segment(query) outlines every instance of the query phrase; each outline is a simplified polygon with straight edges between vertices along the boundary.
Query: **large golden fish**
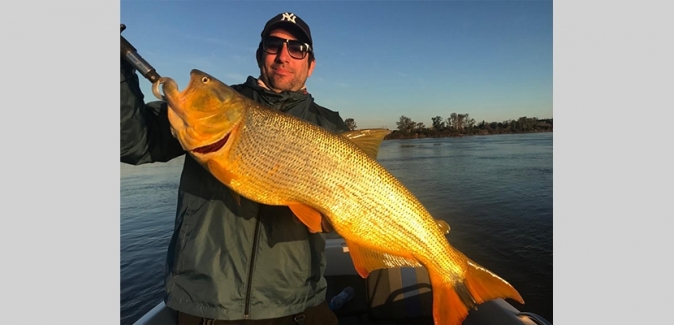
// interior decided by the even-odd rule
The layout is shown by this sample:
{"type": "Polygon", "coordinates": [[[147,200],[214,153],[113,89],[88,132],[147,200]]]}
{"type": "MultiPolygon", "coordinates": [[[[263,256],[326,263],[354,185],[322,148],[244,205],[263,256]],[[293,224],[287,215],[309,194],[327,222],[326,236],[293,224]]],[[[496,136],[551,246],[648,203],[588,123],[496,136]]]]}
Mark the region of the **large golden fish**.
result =
{"type": "Polygon", "coordinates": [[[433,315],[435,324],[457,325],[462,323],[470,309],[485,301],[497,298],[510,298],[524,303],[519,293],[503,279],[472,261],[451,246],[435,220],[411,192],[375,160],[380,143],[389,130],[359,130],[338,135],[300,119],[263,106],[247,98],[208,74],[193,69],[189,84],[181,93],[174,79],[163,78],[152,88],[155,96],[165,99],[170,107],[168,114],[173,133],[185,150],[235,193],[262,204],[288,206],[313,233],[321,231],[321,215],[326,216],[336,232],[345,239],[356,270],[364,279],[372,270],[399,266],[426,267],[432,285],[433,297],[433,315]],[[162,84],[163,97],[158,88],[162,84]]]}

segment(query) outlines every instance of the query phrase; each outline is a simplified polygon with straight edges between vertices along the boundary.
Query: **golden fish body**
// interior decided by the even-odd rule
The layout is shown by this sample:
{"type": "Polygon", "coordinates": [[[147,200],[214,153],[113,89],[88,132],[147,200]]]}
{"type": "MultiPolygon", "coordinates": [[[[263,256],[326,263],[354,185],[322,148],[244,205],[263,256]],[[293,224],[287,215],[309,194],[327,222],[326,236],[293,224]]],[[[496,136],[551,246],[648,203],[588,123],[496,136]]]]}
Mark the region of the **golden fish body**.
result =
{"type": "Polygon", "coordinates": [[[485,301],[497,298],[511,298],[523,303],[521,296],[505,281],[472,261],[450,245],[435,220],[411,192],[375,160],[377,149],[388,130],[359,130],[337,135],[303,120],[265,107],[241,95],[216,79],[198,70],[192,70],[190,84],[180,93],[174,81],[163,77],[163,91],[170,108],[169,117],[174,135],[188,152],[217,178],[235,192],[259,203],[288,206],[312,232],[321,231],[321,215],[327,217],[337,233],[346,240],[355,268],[365,278],[372,270],[400,266],[426,267],[433,289],[435,324],[459,325],[467,315],[468,310],[485,301]]]}

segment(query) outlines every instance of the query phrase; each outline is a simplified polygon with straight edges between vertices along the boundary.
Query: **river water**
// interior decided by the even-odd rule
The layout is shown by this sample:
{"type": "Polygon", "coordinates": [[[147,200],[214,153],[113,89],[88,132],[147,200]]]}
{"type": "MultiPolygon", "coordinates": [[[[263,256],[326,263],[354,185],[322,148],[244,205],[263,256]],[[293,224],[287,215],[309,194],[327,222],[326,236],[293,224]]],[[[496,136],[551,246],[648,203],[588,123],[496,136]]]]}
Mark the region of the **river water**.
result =
{"type": "MultiPolygon", "coordinates": [[[[387,140],[383,142],[377,160],[411,190],[434,217],[448,222],[452,229],[448,237],[451,244],[472,259],[508,281],[519,291],[527,304],[521,305],[508,299],[518,309],[537,313],[552,322],[553,315],[553,133],[532,133],[431,139],[387,140]]],[[[136,166],[120,164],[121,234],[121,324],[131,324],[162,300],[163,291],[163,274],[166,249],[172,233],[177,196],[177,188],[183,161],[182,156],[167,163],[158,163],[136,166]]]]}

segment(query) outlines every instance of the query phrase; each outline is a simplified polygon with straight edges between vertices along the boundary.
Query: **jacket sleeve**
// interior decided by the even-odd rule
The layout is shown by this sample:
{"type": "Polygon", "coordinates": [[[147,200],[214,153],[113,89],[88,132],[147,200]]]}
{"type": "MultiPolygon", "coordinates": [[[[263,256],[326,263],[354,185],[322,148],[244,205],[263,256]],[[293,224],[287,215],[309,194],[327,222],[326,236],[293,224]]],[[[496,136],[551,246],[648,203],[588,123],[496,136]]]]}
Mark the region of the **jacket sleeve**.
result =
{"type": "Polygon", "coordinates": [[[315,103],[315,102],[311,104],[314,105],[315,110],[317,114],[323,119],[329,121],[328,125],[323,125],[333,132],[338,133],[344,132],[350,130],[338,112],[333,111],[322,106],[315,103]]]}
{"type": "Polygon", "coordinates": [[[180,144],[171,134],[167,111],[167,103],[160,101],[145,104],[143,95],[140,89],[138,76],[132,66],[122,59],[121,66],[120,100],[121,112],[120,137],[121,162],[137,165],[154,162],[166,162],[185,153],[180,144]]]}
{"type": "Polygon", "coordinates": [[[329,114],[332,115],[331,120],[335,123],[336,131],[341,132],[349,131],[350,130],[338,112],[330,111],[329,110],[329,114]]]}

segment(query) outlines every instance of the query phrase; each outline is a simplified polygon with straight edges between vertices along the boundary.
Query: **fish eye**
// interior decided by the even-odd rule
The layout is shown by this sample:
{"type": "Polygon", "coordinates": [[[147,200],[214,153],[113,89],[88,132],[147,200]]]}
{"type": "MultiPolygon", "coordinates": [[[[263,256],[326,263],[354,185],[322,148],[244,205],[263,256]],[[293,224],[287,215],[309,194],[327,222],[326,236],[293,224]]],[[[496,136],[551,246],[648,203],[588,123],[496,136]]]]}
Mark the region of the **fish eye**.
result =
{"type": "Polygon", "coordinates": [[[203,82],[201,83],[207,83],[211,80],[207,77],[202,77],[201,81],[203,82]]]}

